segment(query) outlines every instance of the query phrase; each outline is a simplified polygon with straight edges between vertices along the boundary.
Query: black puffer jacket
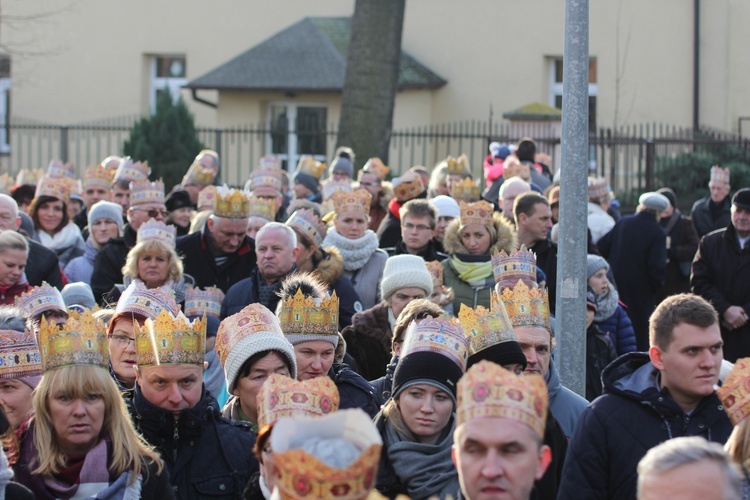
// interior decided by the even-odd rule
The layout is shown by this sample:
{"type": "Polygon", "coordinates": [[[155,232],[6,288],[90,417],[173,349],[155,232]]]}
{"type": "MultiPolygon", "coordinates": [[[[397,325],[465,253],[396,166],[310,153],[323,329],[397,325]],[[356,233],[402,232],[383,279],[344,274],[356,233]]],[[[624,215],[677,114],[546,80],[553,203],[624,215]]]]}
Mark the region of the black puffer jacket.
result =
{"type": "Polygon", "coordinates": [[[256,438],[248,424],[231,421],[222,417],[217,401],[204,390],[201,399],[194,407],[181,412],[179,420],[175,420],[172,413],[158,407],[147,401],[136,384],[133,398],[128,405],[135,427],[151,445],[155,447],[164,461],[169,473],[176,498],[188,499],[201,498],[220,498],[229,499],[242,498],[242,493],[251,475],[258,471],[259,467],[252,451],[256,438]]]}
{"type": "Polygon", "coordinates": [[[598,398],[583,412],[568,450],[558,499],[636,499],[637,475],[637,464],[648,450],[666,440],[683,436],[698,436],[723,444],[732,432],[732,425],[715,393],[704,398],[688,416],[670,396],[667,388],[659,390],[657,370],[650,362],[648,354],[635,352],[623,355],[605,369],[602,375],[604,383],[604,395],[598,398]]]}
{"type": "Polygon", "coordinates": [[[91,286],[95,298],[100,304],[104,304],[103,298],[115,285],[123,282],[122,268],[125,264],[128,253],[136,244],[137,238],[137,232],[128,225],[126,225],[122,237],[110,239],[96,254],[91,282],[91,286]]]}
{"type": "Polygon", "coordinates": [[[374,389],[367,380],[363,378],[349,367],[346,363],[332,365],[328,375],[334,382],[338,388],[340,399],[339,409],[346,409],[359,408],[366,412],[370,417],[375,417],[379,410],[374,394],[374,389]]]}

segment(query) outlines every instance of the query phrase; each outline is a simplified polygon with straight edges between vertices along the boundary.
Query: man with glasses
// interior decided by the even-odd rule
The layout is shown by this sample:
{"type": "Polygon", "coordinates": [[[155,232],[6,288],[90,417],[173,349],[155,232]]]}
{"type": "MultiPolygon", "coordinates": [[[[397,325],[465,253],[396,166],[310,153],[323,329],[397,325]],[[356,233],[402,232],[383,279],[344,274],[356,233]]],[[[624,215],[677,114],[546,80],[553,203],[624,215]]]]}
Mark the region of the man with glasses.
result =
{"type": "Polygon", "coordinates": [[[122,268],[125,263],[128,252],[135,246],[137,238],[137,231],[143,223],[151,219],[164,222],[168,214],[165,204],[165,194],[163,182],[138,181],[130,183],[130,205],[127,211],[127,223],[124,227],[122,237],[111,239],[97,254],[95,261],[91,284],[96,300],[101,303],[105,294],[116,285],[123,282],[122,268]]]}
{"type": "Polygon", "coordinates": [[[390,256],[408,254],[420,256],[427,262],[434,261],[441,261],[447,258],[447,254],[438,251],[432,238],[435,229],[437,217],[437,211],[432,203],[424,199],[414,199],[404,204],[400,209],[401,229],[401,240],[396,246],[385,249],[390,256]]]}

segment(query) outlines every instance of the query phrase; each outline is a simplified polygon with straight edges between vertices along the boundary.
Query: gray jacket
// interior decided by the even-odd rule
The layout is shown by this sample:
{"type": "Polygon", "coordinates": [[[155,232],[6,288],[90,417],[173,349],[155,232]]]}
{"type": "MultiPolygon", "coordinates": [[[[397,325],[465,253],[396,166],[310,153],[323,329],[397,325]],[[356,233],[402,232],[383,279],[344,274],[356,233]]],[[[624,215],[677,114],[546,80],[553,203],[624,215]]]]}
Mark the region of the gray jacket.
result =
{"type": "Polygon", "coordinates": [[[371,308],[380,302],[380,283],[383,271],[388,255],[383,249],[377,249],[371,256],[363,267],[355,271],[348,271],[344,270],[343,275],[349,278],[355,290],[359,296],[363,311],[371,308]]]}
{"type": "Polygon", "coordinates": [[[558,421],[568,439],[572,438],[579,418],[588,405],[588,401],[582,397],[565,387],[561,384],[559,374],[556,369],[554,360],[551,360],[549,370],[546,378],[550,404],[550,410],[553,415],[558,421]]]}

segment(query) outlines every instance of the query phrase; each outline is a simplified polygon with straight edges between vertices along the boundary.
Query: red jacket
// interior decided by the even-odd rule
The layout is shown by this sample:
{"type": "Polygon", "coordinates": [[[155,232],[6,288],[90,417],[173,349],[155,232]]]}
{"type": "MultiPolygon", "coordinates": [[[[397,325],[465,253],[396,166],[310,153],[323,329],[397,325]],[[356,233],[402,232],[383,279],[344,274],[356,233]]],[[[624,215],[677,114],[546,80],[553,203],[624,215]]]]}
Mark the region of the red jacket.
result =
{"type": "Polygon", "coordinates": [[[23,283],[18,283],[9,287],[0,287],[0,305],[15,305],[15,298],[23,293],[28,291],[32,289],[32,286],[25,282],[23,283]]]}

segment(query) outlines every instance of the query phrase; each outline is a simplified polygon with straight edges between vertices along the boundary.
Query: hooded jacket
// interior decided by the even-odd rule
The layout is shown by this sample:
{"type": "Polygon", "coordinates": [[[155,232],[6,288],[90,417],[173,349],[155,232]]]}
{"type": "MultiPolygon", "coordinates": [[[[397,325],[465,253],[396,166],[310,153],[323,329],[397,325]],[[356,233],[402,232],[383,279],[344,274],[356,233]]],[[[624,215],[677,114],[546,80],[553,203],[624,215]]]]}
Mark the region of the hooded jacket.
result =
{"type": "Polygon", "coordinates": [[[648,450],[666,440],[683,436],[700,436],[723,445],[732,431],[732,425],[715,393],[705,397],[688,416],[669,394],[668,389],[659,387],[660,373],[651,362],[647,353],[633,352],[620,357],[603,371],[604,393],[585,410],[579,421],[567,455],[558,499],[632,499],[636,497],[638,463],[648,450]]]}
{"type": "MultiPolygon", "coordinates": [[[[454,289],[455,297],[453,304],[454,311],[459,311],[461,302],[475,309],[479,304],[489,309],[491,292],[494,286],[494,279],[491,273],[485,285],[475,288],[468,283],[459,278],[458,274],[451,265],[451,258],[442,261],[444,273],[444,286],[454,289]]],[[[486,257],[502,250],[509,253],[517,249],[517,236],[512,225],[498,213],[493,213],[493,223],[497,233],[497,240],[492,244],[486,257]]],[[[469,252],[460,240],[458,233],[460,225],[460,219],[455,219],[446,228],[444,240],[444,247],[447,253],[451,256],[467,257],[469,252]]],[[[483,256],[470,256],[474,258],[483,256]]]]}
{"type": "Polygon", "coordinates": [[[551,360],[548,372],[546,376],[547,387],[549,396],[550,410],[560,425],[568,439],[572,439],[578,420],[588,405],[588,401],[574,392],[562,385],[555,364],[554,360],[551,360]]]}

